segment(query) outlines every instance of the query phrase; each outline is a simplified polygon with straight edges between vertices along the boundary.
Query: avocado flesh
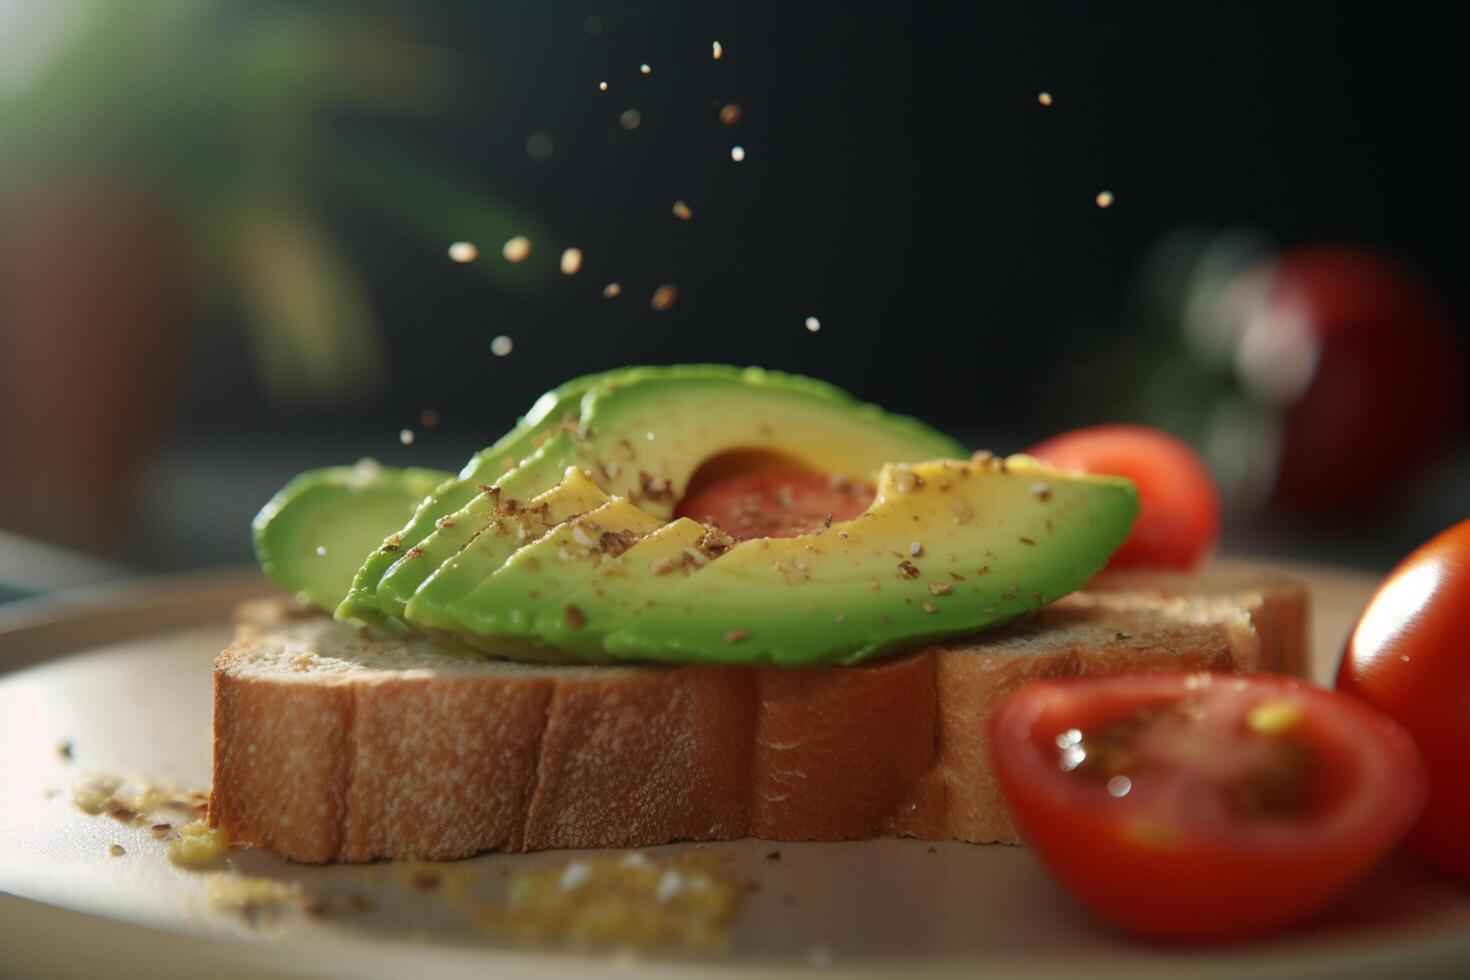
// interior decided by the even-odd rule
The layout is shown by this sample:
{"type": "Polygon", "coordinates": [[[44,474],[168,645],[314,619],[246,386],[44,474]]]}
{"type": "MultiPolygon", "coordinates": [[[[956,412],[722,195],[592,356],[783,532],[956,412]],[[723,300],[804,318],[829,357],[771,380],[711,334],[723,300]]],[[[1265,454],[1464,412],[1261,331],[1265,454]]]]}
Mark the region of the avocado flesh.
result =
{"type": "MultiPolygon", "coordinates": [[[[667,520],[701,462],[727,451],[758,449],[779,453],[821,472],[866,477],[885,463],[964,454],[963,446],[912,419],[887,413],[820,381],[752,368],[741,369],[718,365],[692,365],[663,368],[632,368],[603,380],[588,391],[580,403],[580,423],[575,430],[560,427],[526,458],[496,481],[499,501],[528,499],[552,486],[572,464],[589,467],[607,494],[625,497],[649,514],[667,520]]],[[[400,558],[381,578],[375,591],[378,614],[403,618],[409,601],[435,568],[457,555],[498,504],[495,495],[481,492],[452,513],[452,527],[434,529],[414,546],[423,556],[413,561],[400,558]]],[[[495,572],[494,564],[466,562],[465,581],[495,572]]],[[[435,601],[447,603],[456,599],[443,584],[435,601]]]]}
{"type": "Polygon", "coordinates": [[[252,522],[252,538],[258,561],[268,576],[306,602],[327,611],[335,609],[351,583],[364,554],[379,544],[384,536],[403,523],[421,503],[449,474],[437,470],[385,468],[366,461],[355,466],[330,467],[309,471],[294,478],[266,504],[252,522]]]}
{"type": "Polygon", "coordinates": [[[1133,484],[1120,478],[1085,476],[1055,470],[1025,456],[999,461],[940,461],[883,467],[874,504],[860,517],[793,539],[749,539],[651,599],[622,624],[588,623],[614,659],[693,663],[767,663],[785,666],[858,663],[925,642],[955,637],[998,626],[1084,586],[1128,536],[1139,507],[1133,484]]]}
{"type": "Polygon", "coordinates": [[[547,644],[535,631],[536,622],[558,614],[575,629],[577,614],[569,609],[565,597],[594,574],[597,568],[646,535],[659,529],[664,522],[638,509],[625,498],[614,498],[597,508],[566,521],[512,555],[498,570],[448,609],[459,621],[458,639],[474,649],[515,659],[563,662],[574,660],[565,652],[547,644]]]}
{"type": "Polygon", "coordinates": [[[455,511],[481,492],[478,485],[492,483],[524,456],[532,452],[539,439],[563,426],[567,413],[576,411],[585,392],[607,378],[623,375],[623,369],[578,377],[542,395],[511,431],[472,458],[457,476],[448,473],[396,530],[391,527],[363,550],[366,562],[359,556],[360,565],[335,606],[337,619],[362,621],[381,625],[386,618],[380,609],[377,593],[378,583],[400,557],[435,530],[436,522],[455,511]],[[396,552],[378,546],[390,543],[398,546],[396,552]]]}
{"type": "Polygon", "coordinates": [[[573,626],[563,609],[541,611],[533,630],[547,645],[566,652],[570,658],[584,662],[609,662],[613,659],[604,649],[605,637],[611,628],[622,625],[711,560],[699,547],[712,529],[689,518],[679,518],[648,534],[631,548],[596,568],[591,578],[567,594],[565,606],[576,609],[581,625],[573,626]]]}
{"type": "Polygon", "coordinates": [[[432,572],[405,607],[404,618],[412,627],[439,637],[461,629],[461,624],[439,599],[441,593],[459,597],[482,583],[493,570],[501,568],[517,551],[567,520],[598,508],[611,499],[598,488],[587,472],[577,467],[568,467],[561,483],[507,512],[502,508],[481,523],[466,546],[432,572]]]}

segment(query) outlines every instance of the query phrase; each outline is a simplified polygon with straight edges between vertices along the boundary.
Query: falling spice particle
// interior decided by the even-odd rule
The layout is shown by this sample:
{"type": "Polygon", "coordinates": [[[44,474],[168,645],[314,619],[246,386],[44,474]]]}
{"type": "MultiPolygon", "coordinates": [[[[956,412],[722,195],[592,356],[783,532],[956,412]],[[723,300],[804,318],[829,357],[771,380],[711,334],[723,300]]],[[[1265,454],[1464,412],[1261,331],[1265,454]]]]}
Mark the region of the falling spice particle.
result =
{"type": "Polygon", "coordinates": [[[440,414],[437,410],[430,408],[422,410],[419,414],[419,418],[420,424],[426,428],[433,428],[437,426],[441,420],[440,414]]]}
{"type": "Polygon", "coordinates": [[[623,129],[631,131],[637,129],[641,123],[641,113],[636,109],[631,108],[624,111],[621,115],[619,121],[623,129]]]}
{"type": "Polygon", "coordinates": [[[577,274],[581,268],[583,260],[583,252],[578,248],[572,247],[564,250],[560,262],[560,269],[563,274],[569,276],[577,274]]]}
{"type": "Polygon", "coordinates": [[[742,113],[741,107],[737,104],[733,103],[725,104],[720,110],[719,115],[720,122],[727,126],[733,126],[740,120],[742,113]]]}
{"type": "Polygon", "coordinates": [[[716,40],[712,44],[712,58],[717,61],[722,59],[724,51],[723,46],[720,41],[716,40]]]}
{"type": "Polygon", "coordinates": [[[622,291],[621,283],[616,282],[610,282],[602,289],[602,295],[606,298],[614,298],[620,295],[622,291]]]}
{"type": "Polygon", "coordinates": [[[821,327],[821,322],[816,316],[807,316],[804,322],[807,332],[815,333],[820,331],[821,327]]]}
{"type": "Polygon", "coordinates": [[[1097,194],[1095,200],[1097,207],[1107,209],[1115,202],[1114,194],[1108,190],[1103,190],[1097,194]]]}
{"type": "Polygon", "coordinates": [[[502,248],[502,255],[508,262],[518,263],[527,258],[531,250],[531,242],[526,236],[514,236],[505,242],[502,248]]]}
{"type": "Polygon", "coordinates": [[[1052,105],[1054,100],[1051,94],[1047,91],[1043,91],[1038,94],[1037,99],[1038,103],[1044,107],[1048,107],[1052,105]]]}
{"type": "Polygon", "coordinates": [[[687,203],[682,200],[676,200],[673,205],[672,210],[673,215],[682,220],[690,220],[693,216],[692,210],[687,203]]]}
{"type": "Polygon", "coordinates": [[[414,432],[410,429],[405,428],[400,431],[399,436],[399,441],[404,445],[409,445],[413,443],[415,438],[414,432]]]}
{"type": "Polygon", "coordinates": [[[663,312],[672,308],[678,296],[678,290],[676,286],[665,283],[656,289],[651,299],[650,304],[653,310],[663,312]]]}
{"type": "Polygon", "coordinates": [[[480,254],[476,245],[467,241],[456,241],[448,247],[448,258],[457,263],[470,263],[475,261],[480,254]]]}
{"type": "Polygon", "coordinates": [[[544,161],[550,157],[554,149],[554,143],[550,134],[543,131],[538,131],[531,134],[527,139],[525,144],[527,153],[530,158],[537,161],[544,161]]]}
{"type": "Polygon", "coordinates": [[[608,89],[608,83],[605,81],[600,81],[598,84],[599,91],[606,92],[608,89]]]}
{"type": "Polygon", "coordinates": [[[641,63],[639,69],[641,73],[646,76],[651,74],[652,69],[650,65],[646,63],[641,63]]]}
{"type": "Polygon", "coordinates": [[[732,146],[730,153],[731,159],[735,162],[743,162],[746,156],[746,152],[743,146],[739,145],[732,146]]]}
{"type": "Polygon", "coordinates": [[[498,357],[505,357],[511,353],[514,345],[512,340],[509,336],[501,335],[493,339],[490,346],[493,354],[498,357]]]}

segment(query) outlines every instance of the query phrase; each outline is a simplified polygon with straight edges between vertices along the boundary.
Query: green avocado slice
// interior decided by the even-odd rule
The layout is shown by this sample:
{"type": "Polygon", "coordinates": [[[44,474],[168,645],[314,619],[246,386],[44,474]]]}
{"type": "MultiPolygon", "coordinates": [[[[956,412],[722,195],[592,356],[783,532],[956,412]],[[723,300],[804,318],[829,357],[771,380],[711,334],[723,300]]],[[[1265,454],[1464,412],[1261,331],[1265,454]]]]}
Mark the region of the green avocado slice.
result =
{"type": "Polygon", "coordinates": [[[399,552],[407,552],[435,530],[436,522],[463,506],[479,493],[478,484],[494,482],[521,458],[533,451],[538,440],[565,424],[568,412],[574,414],[584,394],[605,379],[622,375],[623,369],[578,377],[542,395],[513,429],[494,444],[473,456],[457,476],[446,474],[444,479],[400,525],[395,532],[391,526],[359,555],[360,565],[336,608],[337,619],[358,620],[381,625],[386,618],[379,607],[377,592],[379,582],[399,558],[399,552]],[[381,544],[392,544],[394,549],[380,548],[381,544]]]}
{"type": "Polygon", "coordinates": [[[294,478],[263,507],[252,523],[253,544],[260,565],[269,577],[310,604],[331,612],[347,590],[362,559],[390,530],[401,525],[448,474],[436,470],[386,468],[366,459],[355,466],[330,467],[309,471],[294,478]]]}
{"type": "MultiPolygon", "coordinates": [[[[662,368],[634,368],[604,377],[581,398],[578,424],[540,432],[541,444],[509,472],[495,480],[495,493],[480,491],[451,513],[452,526],[433,529],[413,546],[420,556],[413,561],[401,558],[377,581],[375,609],[382,615],[404,618],[408,603],[435,568],[455,557],[504,500],[523,501],[549,488],[573,465],[589,468],[607,494],[625,497],[648,513],[667,521],[699,465],[714,455],[749,449],[774,453],[819,472],[867,477],[885,463],[965,454],[962,446],[914,419],[893,415],[820,381],[753,368],[742,369],[719,365],[687,365],[662,368]]],[[[470,582],[490,576],[497,566],[469,558],[453,581],[470,582]]],[[[446,578],[425,602],[447,605],[460,598],[446,578]]],[[[463,495],[457,491],[443,496],[457,500],[463,495]]],[[[405,530],[400,545],[415,536],[405,530]]]]}
{"type": "Polygon", "coordinates": [[[587,581],[567,594],[563,608],[540,611],[532,631],[549,646],[580,662],[612,662],[614,658],[603,649],[609,630],[626,623],[685,578],[699,570],[732,546],[733,540],[718,530],[687,518],[679,518],[647,535],[626,551],[602,563],[587,581]]]}
{"type": "Polygon", "coordinates": [[[1003,460],[945,461],[883,467],[875,503],[861,516],[820,532],[786,539],[750,539],[647,601],[622,622],[586,622],[583,628],[599,634],[605,654],[623,660],[799,666],[860,663],[914,645],[996,627],[1084,586],[1125,539],[1138,512],[1137,492],[1128,480],[1061,472],[1022,455],[1003,460]]]}
{"type": "MultiPolygon", "coordinates": [[[[460,621],[436,598],[442,593],[462,595],[480,585],[491,571],[498,569],[518,550],[535,541],[559,524],[600,507],[611,499],[595,483],[588,472],[576,467],[569,467],[561,482],[524,504],[497,508],[490,519],[477,529],[466,546],[432,572],[405,606],[404,619],[415,628],[434,636],[450,635],[461,629],[460,621]]],[[[453,522],[453,517],[441,519],[441,526],[453,522]]]]}
{"type": "Polygon", "coordinates": [[[626,498],[614,498],[597,508],[566,521],[515,553],[497,571],[448,609],[461,623],[456,637],[474,649],[515,659],[554,662],[573,662],[566,652],[549,645],[534,631],[537,621],[559,613],[574,629],[580,615],[566,603],[566,596],[604,564],[662,526],[663,522],[632,505],[626,498]]]}

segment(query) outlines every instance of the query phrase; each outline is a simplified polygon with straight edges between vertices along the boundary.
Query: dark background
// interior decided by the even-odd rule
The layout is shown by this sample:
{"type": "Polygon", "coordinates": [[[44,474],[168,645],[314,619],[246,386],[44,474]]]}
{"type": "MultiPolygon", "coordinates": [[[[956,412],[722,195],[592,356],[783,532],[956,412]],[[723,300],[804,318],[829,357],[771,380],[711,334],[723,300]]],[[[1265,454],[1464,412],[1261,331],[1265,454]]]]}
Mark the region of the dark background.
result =
{"type": "MultiPolygon", "coordinates": [[[[507,429],[540,392],[576,374],[632,362],[733,361],[813,374],[994,449],[1011,452],[1059,428],[1135,415],[1127,397],[1134,382],[1105,354],[1137,345],[1150,256],[1168,236],[1245,228],[1280,247],[1323,241],[1358,241],[1403,260],[1462,318],[1466,310],[1463,37],[1444,10],[1406,5],[1013,3],[884,5],[653,3],[351,4],[355,16],[382,19],[463,59],[469,69],[440,119],[401,121],[345,110],[324,121],[329,137],[414,147],[537,221],[530,259],[503,276],[476,271],[506,264],[473,221],[433,242],[344,190],[347,164],[320,167],[310,187],[366,280],[388,354],[385,383],[353,399],[274,398],[250,365],[250,342],[229,303],[198,304],[166,426],[144,472],[141,502],[113,556],[144,569],[182,568],[249,558],[246,524],[254,508],[297,469],[361,456],[450,468],[507,429]],[[448,262],[444,248],[455,238],[476,241],[482,256],[473,267],[448,262]],[[648,297],[665,281],[680,289],[672,311],[651,311],[648,297]],[[566,245],[583,248],[586,263],[575,278],[556,271],[566,245]],[[525,140],[540,130],[555,143],[547,160],[531,159],[525,140]],[[733,129],[716,118],[726,101],[744,110],[733,129]],[[492,337],[514,338],[510,357],[491,355],[492,337]],[[643,114],[634,132],[618,125],[626,108],[643,114]],[[688,201],[693,221],[671,216],[674,199],[688,201]],[[433,430],[418,424],[424,408],[442,416],[433,430]],[[603,284],[620,281],[622,297],[603,299],[603,284]],[[1116,196],[1107,210],[1093,202],[1104,188],[1116,196]]],[[[1351,531],[1232,522],[1227,540],[1239,548],[1383,566],[1428,534],[1463,516],[1467,456],[1462,435],[1440,457],[1427,483],[1351,531]]],[[[270,5],[237,4],[224,6],[225,19],[270,5]]]]}

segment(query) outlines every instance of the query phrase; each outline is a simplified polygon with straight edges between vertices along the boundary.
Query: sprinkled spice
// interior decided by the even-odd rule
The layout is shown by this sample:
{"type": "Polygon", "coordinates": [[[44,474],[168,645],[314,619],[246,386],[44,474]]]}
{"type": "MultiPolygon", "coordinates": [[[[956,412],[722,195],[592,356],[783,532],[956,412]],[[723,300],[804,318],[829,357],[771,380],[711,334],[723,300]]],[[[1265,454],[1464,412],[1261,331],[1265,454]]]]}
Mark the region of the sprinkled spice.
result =
{"type": "Polygon", "coordinates": [[[722,59],[724,50],[720,41],[716,40],[712,42],[712,58],[717,61],[722,59]]]}
{"type": "Polygon", "coordinates": [[[508,262],[519,263],[528,257],[531,251],[531,242],[526,236],[518,235],[507,240],[502,247],[502,255],[508,262]]]}
{"type": "Polygon", "coordinates": [[[108,846],[108,853],[112,856],[116,857],[123,856],[126,852],[121,844],[113,843],[108,846]]]}
{"type": "Polygon", "coordinates": [[[1045,107],[1050,107],[1053,103],[1053,97],[1048,91],[1043,91],[1037,94],[1037,100],[1039,104],[1045,107]]]}
{"type": "Polygon", "coordinates": [[[807,331],[811,333],[815,333],[821,331],[821,322],[816,316],[809,316],[805,318],[804,324],[807,331]]]}
{"type": "Polygon", "coordinates": [[[610,282],[603,287],[602,294],[605,298],[614,298],[621,294],[622,290],[621,284],[617,282],[610,282]]]}
{"type": "Polygon", "coordinates": [[[937,606],[930,602],[926,601],[922,603],[923,612],[928,613],[933,613],[937,611],[937,606]]]}
{"type": "Polygon", "coordinates": [[[598,84],[598,90],[605,93],[608,89],[608,83],[605,81],[600,81],[598,84]]]}
{"type": "Polygon", "coordinates": [[[466,241],[457,241],[448,246],[448,257],[454,262],[463,264],[474,262],[479,256],[478,247],[473,243],[466,241]]]}
{"type": "Polygon", "coordinates": [[[660,312],[667,311],[673,307],[678,297],[678,288],[672,284],[665,283],[656,289],[650,301],[650,305],[653,310],[660,312]]]}
{"type": "Polygon", "coordinates": [[[953,590],[953,586],[949,583],[943,582],[932,582],[927,585],[930,593],[935,596],[941,596],[950,594],[953,590]]]}
{"type": "Polygon", "coordinates": [[[1044,502],[1049,500],[1052,492],[1049,484],[1043,483],[1037,483],[1030,486],[1030,491],[1039,501],[1044,502]]]}
{"type": "Polygon", "coordinates": [[[1036,543],[1034,539],[1022,536],[1018,537],[1018,541],[1023,544],[1028,545],[1035,545],[1036,543]]]}
{"type": "Polygon", "coordinates": [[[910,542],[909,551],[910,555],[917,558],[923,554],[923,547],[921,543],[917,541],[910,542]]]}
{"type": "Polygon", "coordinates": [[[620,115],[619,122],[623,129],[631,131],[637,129],[641,124],[641,114],[637,109],[629,108],[620,115]]]}
{"type": "Polygon", "coordinates": [[[725,643],[733,643],[743,641],[749,637],[749,631],[739,628],[733,628],[725,631],[724,636],[725,643]]]}
{"type": "Polygon", "coordinates": [[[583,613],[574,605],[568,604],[564,609],[564,616],[569,627],[573,629],[580,629],[584,626],[586,621],[583,613]]]}
{"type": "Polygon", "coordinates": [[[743,146],[736,145],[731,148],[730,154],[733,161],[738,163],[744,161],[746,157],[746,152],[743,146]]]}
{"type": "Polygon", "coordinates": [[[640,73],[646,76],[651,74],[652,70],[651,65],[644,63],[639,66],[640,73]]]}
{"type": "Polygon", "coordinates": [[[1105,209],[1111,207],[1115,199],[1114,194],[1108,190],[1103,190],[1096,195],[1095,202],[1098,207],[1105,209]]]}
{"type": "Polygon", "coordinates": [[[741,107],[737,104],[733,103],[725,104],[720,110],[719,115],[720,122],[727,126],[734,126],[740,120],[742,113],[741,107]]]}
{"type": "Polygon", "coordinates": [[[560,260],[560,271],[565,275],[569,276],[577,274],[581,269],[583,261],[583,254],[580,248],[571,247],[564,250],[560,260]]]}
{"type": "Polygon", "coordinates": [[[693,216],[692,210],[686,202],[682,200],[676,200],[672,207],[672,212],[674,216],[682,220],[690,220],[693,216]]]}
{"type": "Polygon", "coordinates": [[[507,356],[512,352],[514,344],[513,340],[509,336],[503,335],[499,335],[492,339],[490,347],[492,354],[498,357],[503,357],[507,356]]]}
{"type": "Polygon", "coordinates": [[[434,428],[440,423],[441,419],[440,413],[436,410],[431,408],[422,410],[419,414],[419,418],[420,424],[426,428],[434,428]]]}
{"type": "Polygon", "coordinates": [[[59,757],[67,761],[71,761],[73,757],[73,744],[69,741],[60,742],[56,747],[56,751],[59,757]]]}
{"type": "Polygon", "coordinates": [[[405,428],[400,431],[399,436],[399,441],[405,445],[409,445],[413,443],[415,438],[414,432],[410,429],[405,428]]]}
{"type": "Polygon", "coordinates": [[[920,570],[906,559],[899,562],[897,568],[897,578],[910,580],[920,577],[920,570]]]}

